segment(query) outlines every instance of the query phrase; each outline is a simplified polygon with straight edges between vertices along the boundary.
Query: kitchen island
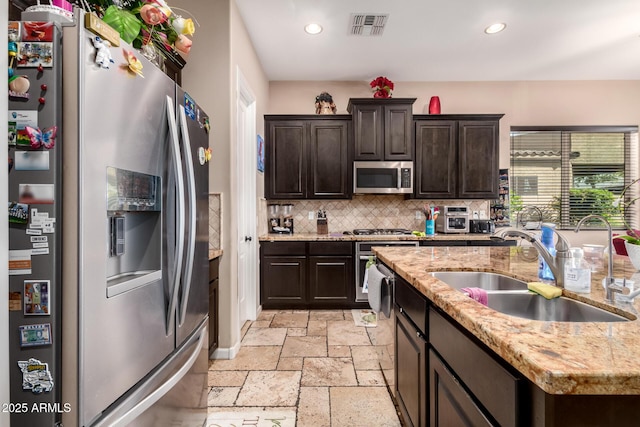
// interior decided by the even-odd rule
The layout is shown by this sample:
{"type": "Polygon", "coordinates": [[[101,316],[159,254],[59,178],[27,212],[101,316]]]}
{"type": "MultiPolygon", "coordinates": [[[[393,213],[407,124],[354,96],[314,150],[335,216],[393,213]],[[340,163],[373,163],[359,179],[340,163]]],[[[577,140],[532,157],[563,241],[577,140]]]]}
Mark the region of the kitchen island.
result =
{"type": "MultiPolygon", "coordinates": [[[[481,271],[499,273],[526,281],[537,281],[537,252],[531,247],[439,247],[393,248],[379,247],[374,249],[378,259],[393,270],[426,301],[429,336],[425,340],[433,339],[433,324],[449,325],[451,334],[458,331],[512,375],[516,384],[514,411],[498,424],[529,425],[637,425],[640,415],[640,322],[638,315],[639,303],[611,305],[605,302],[603,289],[600,284],[605,272],[594,272],[592,278],[592,293],[576,294],[563,290],[563,295],[622,315],[631,320],[611,323],[597,322],[558,322],[529,320],[500,313],[477,302],[429,274],[434,271],[481,271]]],[[[616,277],[629,279],[635,271],[627,257],[614,256],[614,272],[616,277]]],[[[431,425],[439,425],[434,420],[439,404],[432,399],[439,389],[431,383],[431,425]]],[[[493,403],[474,396],[471,400],[490,409],[493,403]]],[[[489,410],[484,412],[490,421],[493,414],[489,410]]],[[[493,406],[499,408],[509,403],[499,402],[493,406]]],[[[454,370],[453,364],[445,360],[445,365],[454,370]]],[[[474,375],[482,375],[480,364],[474,375]]],[[[465,364],[474,364],[476,360],[466,360],[465,364]]],[[[470,385],[465,391],[474,394],[470,385]]],[[[484,382],[495,381],[485,377],[484,382]]],[[[433,359],[429,349],[429,362],[433,359]]]]}

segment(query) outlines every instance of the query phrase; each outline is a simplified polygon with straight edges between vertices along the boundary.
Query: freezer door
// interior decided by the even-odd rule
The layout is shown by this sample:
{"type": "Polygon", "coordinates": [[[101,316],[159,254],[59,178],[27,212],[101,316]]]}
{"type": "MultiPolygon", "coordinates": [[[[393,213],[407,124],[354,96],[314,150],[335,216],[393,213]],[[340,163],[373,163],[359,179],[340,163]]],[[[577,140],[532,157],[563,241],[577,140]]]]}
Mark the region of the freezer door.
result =
{"type": "Polygon", "coordinates": [[[201,324],[192,336],[148,378],[116,403],[107,414],[98,420],[92,427],[112,427],[116,426],[139,427],[203,427],[207,414],[207,404],[208,334],[206,324],[201,324]]]}
{"type": "Polygon", "coordinates": [[[185,252],[182,276],[179,293],[176,340],[178,346],[186,339],[208,314],[208,243],[209,237],[208,222],[208,163],[204,162],[203,153],[209,147],[208,132],[208,117],[187,93],[177,86],[176,100],[178,104],[177,113],[184,164],[185,178],[185,201],[186,209],[185,252]]]}
{"type": "Polygon", "coordinates": [[[173,326],[167,324],[173,286],[171,279],[174,269],[170,266],[175,254],[172,242],[175,238],[171,224],[175,219],[173,208],[167,202],[167,171],[170,152],[167,98],[174,99],[175,84],[158,69],[144,59],[138,51],[134,53],[143,64],[144,78],[131,73],[125,66],[125,46],[110,49],[114,62],[108,70],[94,64],[96,51],[92,45],[92,34],[82,31],[79,38],[78,118],[77,182],[65,182],[65,191],[77,191],[79,214],[77,224],[64,224],[78,229],[78,251],[64,256],[79,256],[78,279],[78,303],[79,341],[78,345],[79,425],[87,425],[163,361],[175,348],[175,332],[173,326]]]}

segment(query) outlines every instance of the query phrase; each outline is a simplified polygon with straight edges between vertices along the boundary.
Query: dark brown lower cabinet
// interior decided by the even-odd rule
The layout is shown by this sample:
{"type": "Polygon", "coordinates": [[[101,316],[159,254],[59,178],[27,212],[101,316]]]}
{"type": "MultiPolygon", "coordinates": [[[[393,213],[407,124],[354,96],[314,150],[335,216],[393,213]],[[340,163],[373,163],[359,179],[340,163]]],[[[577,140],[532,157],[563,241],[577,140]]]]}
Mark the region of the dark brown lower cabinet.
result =
{"type": "Polygon", "coordinates": [[[488,426],[492,425],[475,403],[472,398],[464,389],[461,384],[449,370],[433,350],[429,350],[430,404],[430,426],[434,427],[457,426],[473,427],[488,426]]]}
{"type": "Polygon", "coordinates": [[[298,307],[306,302],[306,255],[298,256],[264,256],[261,263],[262,276],[261,297],[263,307],[268,308],[279,308],[298,307]]]}
{"type": "Polygon", "coordinates": [[[352,279],[353,275],[353,258],[350,256],[309,256],[309,305],[316,307],[347,307],[354,298],[353,295],[354,288],[352,279]]]}
{"type": "Polygon", "coordinates": [[[260,298],[263,308],[293,309],[320,308],[324,309],[358,307],[355,303],[355,295],[353,249],[353,242],[301,242],[262,242],[260,249],[261,257],[260,298]]]}
{"type": "Polygon", "coordinates": [[[640,395],[553,395],[543,391],[439,308],[402,278],[396,275],[395,298],[395,386],[397,403],[407,426],[456,427],[460,426],[545,427],[623,426],[628,427],[640,425],[640,395]]]}
{"type": "Polygon", "coordinates": [[[415,427],[428,426],[428,417],[427,413],[429,397],[428,392],[427,351],[427,343],[426,338],[397,306],[395,307],[396,325],[395,333],[396,337],[395,346],[395,375],[396,399],[406,426],[415,427]]]}
{"type": "Polygon", "coordinates": [[[218,348],[219,343],[218,339],[219,333],[219,310],[218,306],[219,302],[219,265],[220,257],[218,257],[209,261],[209,355],[212,355],[214,351],[218,348]]]}

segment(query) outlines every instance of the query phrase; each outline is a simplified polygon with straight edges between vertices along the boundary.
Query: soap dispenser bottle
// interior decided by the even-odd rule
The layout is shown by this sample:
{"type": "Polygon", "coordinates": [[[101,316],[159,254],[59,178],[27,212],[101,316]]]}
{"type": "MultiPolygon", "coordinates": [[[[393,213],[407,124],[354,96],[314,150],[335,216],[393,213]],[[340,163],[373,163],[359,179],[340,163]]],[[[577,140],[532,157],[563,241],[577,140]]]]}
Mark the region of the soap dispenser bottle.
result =
{"type": "Polygon", "coordinates": [[[582,248],[570,248],[571,258],[566,265],[564,271],[565,289],[578,293],[587,293],[591,292],[591,270],[590,266],[584,258],[584,252],[582,248]]]}
{"type": "MultiPolygon", "coordinates": [[[[542,232],[541,235],[541,242],[546,248],[550,255],[555,256],[556,254],[556,250],[554,244],[554,234],[555,224],[549,223],[543,223],[541,227],[542,232]]],[[[538,265],[538,277],[543,281],[554,281],[555,278],[549,266],[542,256],[539,256],[538,265]]]]}

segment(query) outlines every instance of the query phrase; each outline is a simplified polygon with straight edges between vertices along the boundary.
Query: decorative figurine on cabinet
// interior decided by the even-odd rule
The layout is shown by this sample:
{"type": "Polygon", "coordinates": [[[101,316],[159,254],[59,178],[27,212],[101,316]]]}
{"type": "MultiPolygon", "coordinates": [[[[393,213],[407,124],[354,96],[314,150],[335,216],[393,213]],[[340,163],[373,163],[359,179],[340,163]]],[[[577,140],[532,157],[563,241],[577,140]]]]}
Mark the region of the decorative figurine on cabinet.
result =
{"type": "Polygon", "coordinates": [[[336,114],[337,109],[335,104],[330,94],[326,92],[322,92],[320,95],[316,96],[315,104],[316,110],[316,114],[336,114]]]}

